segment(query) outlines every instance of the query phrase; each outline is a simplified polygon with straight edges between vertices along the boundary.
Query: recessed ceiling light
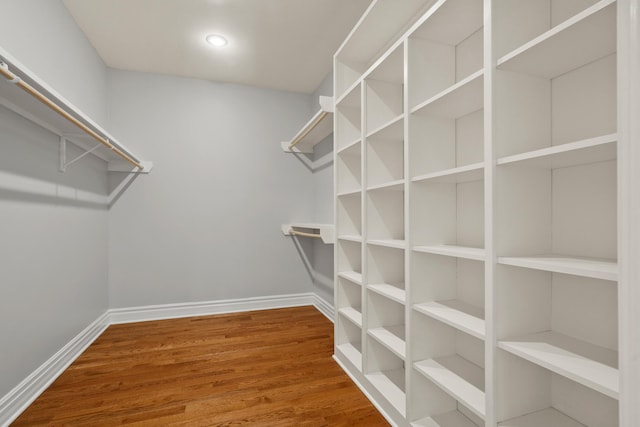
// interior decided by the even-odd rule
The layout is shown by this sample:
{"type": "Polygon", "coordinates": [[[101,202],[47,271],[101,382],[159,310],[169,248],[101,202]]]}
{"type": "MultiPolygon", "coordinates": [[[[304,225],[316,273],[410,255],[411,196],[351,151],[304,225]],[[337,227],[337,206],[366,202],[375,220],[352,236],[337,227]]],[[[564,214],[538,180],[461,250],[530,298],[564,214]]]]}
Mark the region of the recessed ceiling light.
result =
{"type": "Polygon", "coordinates": [[[210,44],[216,47],[222,47],[227,45],[228,43],[227,39],[220,35],[214,34],[206,36],[206,41],[210,44]]]}

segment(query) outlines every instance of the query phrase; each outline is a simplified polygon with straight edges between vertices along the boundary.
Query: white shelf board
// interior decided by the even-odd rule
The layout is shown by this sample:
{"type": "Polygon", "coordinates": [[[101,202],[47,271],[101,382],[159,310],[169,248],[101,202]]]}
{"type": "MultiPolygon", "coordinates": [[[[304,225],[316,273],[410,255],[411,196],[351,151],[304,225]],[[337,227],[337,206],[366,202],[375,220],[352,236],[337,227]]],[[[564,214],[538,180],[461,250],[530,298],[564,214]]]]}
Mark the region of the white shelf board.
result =
{"type": "MultiPolygon", "coordinates": [[[[96,147],[99,143],[74,124],[63,117],[23,90],[17,84],[11,83],[0,75],[0,104],[25,118],[57,135],[66,137],[68,141],[85,150],[90,150],[96,147]]],[[[31,86],[69,114],[95,132],[106,139],[119,150],[144,166],[143,173],[148,173],[153,166],[151,162],[142,160],[84,113],[26,67],[9,53],[0,47],[0,62],[6,63],[9,71],[31,86]]],[[[136,168],[113,151],[100,144],[99,148],[95,149],[91,154],[111,164],[108,169],[112,171],[137,172],[136,168]]]]}
{"type": "Polygon", "coordinates": [[[338,277],[344,278],[344,279],[348,280],[354,284],[362,286],[362,274],[354,271],[349,271],[347,272],[342,272],[338,273],[338,277]]]}
{"type": "Polygon", "coordinates": [[[336,107],[341,108],[361,108],[360,87],[361,81],[362,80],[358,79],[336,100],[336,107]]]}
{"type": "Polygon", "coordinates": [[[394,239],[374,239],[372,240],[368,240],[368,244],[376,246],[380,246],[385,247],[397,249],[405,249],[406,244],[406,240],[394,239]]]}
{"type": "Polygon", "coordinates": [[[421,182],[430,181],[434,182],[457,183],[479,181],[484,179],[484,163],[481,162],[436,172],[420,175],[412,178],[411,182],[421,182]]]}
{"type": "Polygon", "coordinates": [[[360,350],[352,343],[345,343],[336,346],[336,351],[338,351],[348,360],[360,371],[362,371],[362,354],[360,350]]]}
{"type": "Polygon", "coordinates": [[[404,134],[404,128],[403,124],[404,114],[400,114],[400,115],[390,120],[389,122],[385,123],[372,131],[366,136],[367,139],[371,139],[387,141],[402,141],[404,134]]]}
{"type": "Polygon", "coordinates": [[[406,396],[404,391],[405,375],[404,369],[399,369],[395,370],[371,373],[366,375],[366,377],[369,381],[391,404],[394,408],[404,416],[406,408],[406,396]],[[398,387],[399,383],[403,387],[398,387]]]}
{"type": "Polygon", "coordinates": [[[475,260],[484,261],[485,257],[485,252],[484,248],[478,248],[461,246],[451,245],[434,245],[432,246],[417,246],[413,247],[413,251],[454,257],[475,260]]]}
{"type": "Polygon", "coordinates": [[[498,263],[508,265],[579,276],[612,281],[617,281],[618,277],[618,267],[617,262],[610,260],[579,257],[567,257],[559,255],[540,255],[542,256],[522,257],[498,257],[498,263]]]}
{"type": "Polygon", "coordinates": [[[413,108],[412,113],[417,114],[421,114],[452,119],[456,119],[467,115],[475,111],[482,109],[484,105],[483,92],[483,79],[484,75],[483,70],[479,70],[471,75],[425,101],[413,108]]]}
{"type": "Polygon", "coordinates": [[[482,28],[483,24],[483,3],[464,0],[449,0],[438,2],[424,17],[421,23],[415,31],[411,32],[410,37],[417,38],[452,46],[456,46],[471,35],[482,28]]]}
{"type": "Polygon", "coordinates": [[[281,228],[284,235],[291,235],[290,231],[293,229],[299,231],[299,229],[310,230],[317,230],[320,237],[323,242],[327,244],[331,244],[335,243],[335,228],[333,224],[315,223],[289,223],[287,224],[282,224],[281,228]]]}
{"type": "Polygon", "coordinates": [[[357,188],[359,189],[354,189],[342,191],[337,193],[337,197],[345,197],[359,195],[361,194],[361,189],[357,188]]]}
{"type": "Polygon", "coordinates": [[[551,79],[601,58],[616,51],[616,0],[603,0],[555,27],[499,59],[497,64],[500,69],[534,75],[551,79]]]}
{"type": "Polygon", "coordinates": [[[549,147],[520,154],[508,156],[498,159],[497,165],[507,165],[514,164],[526,166],[540,167],[547,169],[556,169],[612,160],[617,159],[617,133],[606,135],[573,142],[549,147]]]}
{"type": "Polygon", "coordinates": [[[314,115],[296,134],[290,141],[286,141],[281,143],[283,151],[288,152],[313,153],[314,147],[326,138],[333,133],[333,97],[320,96],[319,102],[321,107],[314,115]],[[290,143],[299,139],[301,140],[294,147],[289,148],[290,143]]]}
{"type": "Polygon", "coordinates": [[[369,69],[364,76],[364,78],[402,85],[404,78],[403,67],[403,52],[402,43],[397,42],[391,46],[369,69]]]}
{"type": "Polygon", "coordinates": [[[406,300],[406,291],[399,287],[388,284],[371,284],[367,286],[367,289],[372,291],[382,296],[401,304],[405,304],[406,300]]]}
{"type": "Polygon", "coordinates": [[[468,418],[458,411],[451,411],[446,413],[432,416],[411,423],[411,427],[479,427],[468,418]]]}
{"type": "Polygon", "coordinates": [[[414,363],[414,366],[417,371],[430,380],[480,418],[484,420],[485,416],[485,394],[483,390],[471,382],[469,378],[474,378],[477,384],[477,377],[484,378],[484,373],[481,368],[456,355],[443,358],[425,360],[414,363]]]}
{"type": "Polygon", "coordinates": [[[485,328],[484,311],[481,309],[462,302],[457,300],[449,300],[439,302],[435,301],[427,302],[414,305],[414,310],[444,323],[484,341],[485,335],[485,328]]]}
{"type": "Polygon", "coordinates": [[[337,237],[340,240],[344,240],[349,241],[362,243],[362,236],[360,235],[341,235],[337,237]]]}
{"type": "Polygon", "coordinates": [[[367,187],[367,191],[404,191],[404,186],[405,180],[401,178],[400,180],[396,180],[384,183],[371,186],[367,187]]]}
{"type": "Polygon", "coordinates": [[[585,427],[584,425],[553,408],[548,408],[541,410],[518,417],[513,418],[499,423],[498,427],[540,427],[544,426],[555,427],[585,427]]]}
{"type": "Polygon", "coordinates": [[[360,156],[361,152],[360,147],[361,141],[360,137],[337,150],[337,154],[341,156],[360,156]]]}
{"type": "Polygon", "coordinates": [[[340,314],[347,319],[357,326],[361,328],[362,326],[362,316],[361,312],[356,309],[352,307],[345,307],[338,310],[339,314],[340,314]]]}
{"type": "Polygon", "coordinates": [[[549,370],[608,396],[614,399],[618,399],[619,391],[619,373],[617,367],[617,352],[604,348],[554,332],[550,331],[499,342],[498,346],[504,350],[549,370]]]}
{"type": "Polygon", "coordinates": [[[398,357],[405,361],[406,354],[405,331],[404,325],[398,326],[388,326],[369,330],[368,334],[398,357]]]}

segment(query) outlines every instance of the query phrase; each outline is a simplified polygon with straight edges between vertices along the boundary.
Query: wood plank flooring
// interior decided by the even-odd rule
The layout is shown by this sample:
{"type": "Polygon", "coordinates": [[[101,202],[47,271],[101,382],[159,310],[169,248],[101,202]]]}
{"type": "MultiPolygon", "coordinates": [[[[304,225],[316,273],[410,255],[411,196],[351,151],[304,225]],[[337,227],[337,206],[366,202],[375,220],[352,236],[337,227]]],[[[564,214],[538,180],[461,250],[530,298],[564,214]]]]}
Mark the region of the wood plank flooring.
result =
{"type": "Polygon", "coordinates": [[[312,306],[137,323],[111,326],[14,422],[13,426],[240,426],[385,426],[389,425],[331,357],[333,352],[333,325],[312,306]]]}

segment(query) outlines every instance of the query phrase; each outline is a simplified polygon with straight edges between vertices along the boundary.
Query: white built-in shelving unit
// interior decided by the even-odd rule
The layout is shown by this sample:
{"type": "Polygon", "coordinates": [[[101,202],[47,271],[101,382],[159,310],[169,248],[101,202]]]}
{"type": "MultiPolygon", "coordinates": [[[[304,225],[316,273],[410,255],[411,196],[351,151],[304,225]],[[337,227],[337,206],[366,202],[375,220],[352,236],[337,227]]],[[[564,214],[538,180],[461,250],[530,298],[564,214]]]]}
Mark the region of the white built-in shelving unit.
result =
{"type": "Polygon", "coordinates": [[[398,426],[607,427],[640,425],[640,356],[640,342],[633,319],[633,299],[640,291],[633,262],[639,251],[626,232],[637,229],[633,211],[636,165],[621,161],[621,153],[633,154],[640,141],[631,130],[638,115],[637,69],[640,61],[639,0],[437,0],[408,1],[378,0],[374,1],[334,57],[335,98],[336,290],[335,358],[392,422],[398,426]]]}

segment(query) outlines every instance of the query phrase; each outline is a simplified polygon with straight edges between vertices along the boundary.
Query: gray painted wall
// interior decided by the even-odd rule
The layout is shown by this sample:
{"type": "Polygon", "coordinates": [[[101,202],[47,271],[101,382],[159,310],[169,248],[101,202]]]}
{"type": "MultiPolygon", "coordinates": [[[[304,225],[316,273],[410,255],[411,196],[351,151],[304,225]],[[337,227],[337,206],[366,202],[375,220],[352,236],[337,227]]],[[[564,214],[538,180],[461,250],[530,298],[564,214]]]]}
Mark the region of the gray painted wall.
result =
{"type": "MultiPolygon", "coordinates": [[[[56,136],[7,110],[0,107],[0,349],[0,396],[4,395],[105,311],[108,303],[107,286],[107,184],[105,163],[90,156],[70,168],[65,175],[58,172],[58,140],[56,136]]],[[[2,20],[0,27],[0,45],[72,102],[83,108],[98,121],[104,121],[105,67],[59,1],[43,0],[1,0],[2,20]]]]}
{"type": "MultiPolygon", "coordinates": [[[[151,174],[137,178],[110,209],[110,295],[112,307],[120,307],[265,296],[312,291],[311,278],[299,258],[298,249],[290,237],[282,236],[280,224],[295,219],[312,217],[314,205],[312,176],[301,163],[295,161],[280,149],[280,141],[288,139],[309,116],[309,96],[240,86],[143,73],[110,70],[108,80],[110,129],[147,158],[153,160],[155,167],[151,174]]],[[[122,180],[121,174],[114,174],[111,181],[122,180]]]]}

